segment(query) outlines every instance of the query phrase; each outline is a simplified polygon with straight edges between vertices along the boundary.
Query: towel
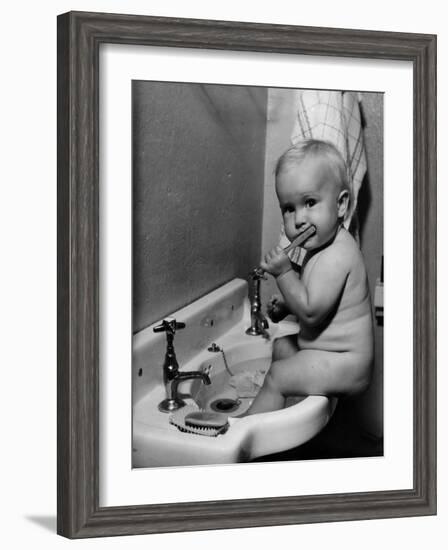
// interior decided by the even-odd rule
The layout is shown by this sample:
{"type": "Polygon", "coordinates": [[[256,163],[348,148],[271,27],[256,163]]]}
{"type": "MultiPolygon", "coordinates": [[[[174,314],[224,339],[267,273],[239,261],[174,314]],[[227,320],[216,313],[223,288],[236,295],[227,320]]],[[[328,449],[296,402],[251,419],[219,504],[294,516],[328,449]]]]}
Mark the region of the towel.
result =
{"type": "MultiPolygon", "coordinates": [[[[367,168],[365,148],[360,108],[359,107],[360,95],[353,92],[306,90],[297,90],[296,95],[297,112],[291,137],[291,141],[293,145],[304,139],[318,139],[328,141],[334,144],[346,162],[353,200],[344,224],[357,238],[356,219],[355,213],[358,194],[367,168]]],[[[305,252],[302,248],[296,248],[289,253],[290,260],[300,265],[302,263],[305,252]]],[[[290,242],[286,236],[282,227],[280,238],[280,247],[285,248],[290,242]]]]}

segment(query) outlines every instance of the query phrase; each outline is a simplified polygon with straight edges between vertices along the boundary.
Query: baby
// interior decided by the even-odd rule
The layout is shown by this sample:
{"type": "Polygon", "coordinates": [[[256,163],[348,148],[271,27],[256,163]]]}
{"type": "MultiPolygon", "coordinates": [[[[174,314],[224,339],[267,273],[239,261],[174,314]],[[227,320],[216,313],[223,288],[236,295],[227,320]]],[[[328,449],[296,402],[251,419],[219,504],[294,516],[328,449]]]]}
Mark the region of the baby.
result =
{"type": "Polygon", "coordinates": [[[350,194],[345,163],[342,157],[333,145],[323,141],[307,140],[291,148],[279,159],[276,170],[276,191],[283,218],[286,235],[292,242],[305,227],[310,225],[316,230],[302,245],[306,252],[299,277],[287,255],[279,245],[266,255],[260,266],[275,278],[282,297],[274,297],[268,306],[268,314],[277,322],[290,313],[295,315],[300,325],[300,334],[281,338],[274,341],[273,360],[262,387],[247,413],[252,414],[284,408],[286,397],[301,395],[352,395],[363,391],[369,385],[373,355],[373,321],[365,265],[357,243],[342,225],[350,204],[350,194]]]}

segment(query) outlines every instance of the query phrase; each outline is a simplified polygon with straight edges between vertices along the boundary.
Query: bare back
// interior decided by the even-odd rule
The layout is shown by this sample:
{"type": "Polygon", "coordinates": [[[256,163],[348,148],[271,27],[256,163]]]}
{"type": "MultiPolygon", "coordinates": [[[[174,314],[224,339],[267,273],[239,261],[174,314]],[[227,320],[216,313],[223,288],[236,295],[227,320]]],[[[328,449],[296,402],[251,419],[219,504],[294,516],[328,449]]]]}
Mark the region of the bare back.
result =
{"type": "Polygon", "coordinates": [[[347,272],[347,276],[338,300],[335,305],[322,322],[316,326],[308,326],[302,322],[298,339],[299,349],[309,349],[340,352],[354,352],[365,357],[373,355],[373,331],[372,314],[367,277],[363,257],[355,240],[345,229],[341,229],[336,236],[335,240],[327,247],[313,255],[305,265],[301,279],[306,287],[312,279],[320,276],[319,271],[319,264],[324,263],[328,266],[328,260],[337,259],[340,266],[341,258],[347,272]],[[325,262],[320,261],[325,254],[325,262]]]}

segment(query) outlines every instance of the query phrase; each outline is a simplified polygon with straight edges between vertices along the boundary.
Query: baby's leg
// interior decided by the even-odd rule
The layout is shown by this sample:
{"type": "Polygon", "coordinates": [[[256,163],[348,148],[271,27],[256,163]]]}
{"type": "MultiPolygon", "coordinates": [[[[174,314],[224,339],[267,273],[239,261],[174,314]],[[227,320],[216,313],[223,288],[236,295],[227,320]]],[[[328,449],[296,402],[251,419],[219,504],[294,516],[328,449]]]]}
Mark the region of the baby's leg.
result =
{"type": "Polygon", "coordinates": [[[271,386],[269,378],[271,377],[274,366],[283,361],[297,356],[299,348],[297,341],[297,334],[284,336],[273,341],[272,362],[269,370],[266,376],[262,387],[244,416],[283,408],[285,400],[282,394],[276,391],[271,386]]]}
{"type": "Polygon", "coordinates": [[[280,409],[284,407],[286,397],[302,395],[334,395],[355,393],[362,390],[369,367],[369,361],[356,354],[349,352],[331,352],[316,350],[301,350],[294,355],[273,362],[266,376],[263,386],[253,402],[247,414],[252,414],[280,409]]]}
{"type": "Polygon", "coordinates": [[[293,334],[276,339],[273,344],[272,359],[273,362],[291,357],[296,355],[299,350],[297,339],[297,334],[293,334]]]}

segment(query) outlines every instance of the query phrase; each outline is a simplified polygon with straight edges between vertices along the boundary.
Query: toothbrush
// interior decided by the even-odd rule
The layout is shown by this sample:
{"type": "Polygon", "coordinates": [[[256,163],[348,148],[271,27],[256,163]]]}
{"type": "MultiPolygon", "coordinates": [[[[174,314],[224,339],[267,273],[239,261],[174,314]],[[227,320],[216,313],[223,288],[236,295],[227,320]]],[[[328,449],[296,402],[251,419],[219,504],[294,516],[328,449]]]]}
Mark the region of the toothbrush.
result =
{"type": "MultiPolygon", "coordinates": [[[[296,247],[301,245],[310,237],[316,232],[315,226],[310,224],[306,224],[301,232],[288,246],[283,249],[284,253],[287,254],[296,247]]],[[[260,267],[258,267],[253,270],[252,275],[253,278],[266,278],[264,274],[266,272],[260,267]]]]}
{"type": "Polygon", "coordinates": [[[283,249],[286,255],[292,250],[298,246],[302,244],[311,236],[317,231],[314,225],[307,224],[304,229],[288,246],[283,249]]]}

